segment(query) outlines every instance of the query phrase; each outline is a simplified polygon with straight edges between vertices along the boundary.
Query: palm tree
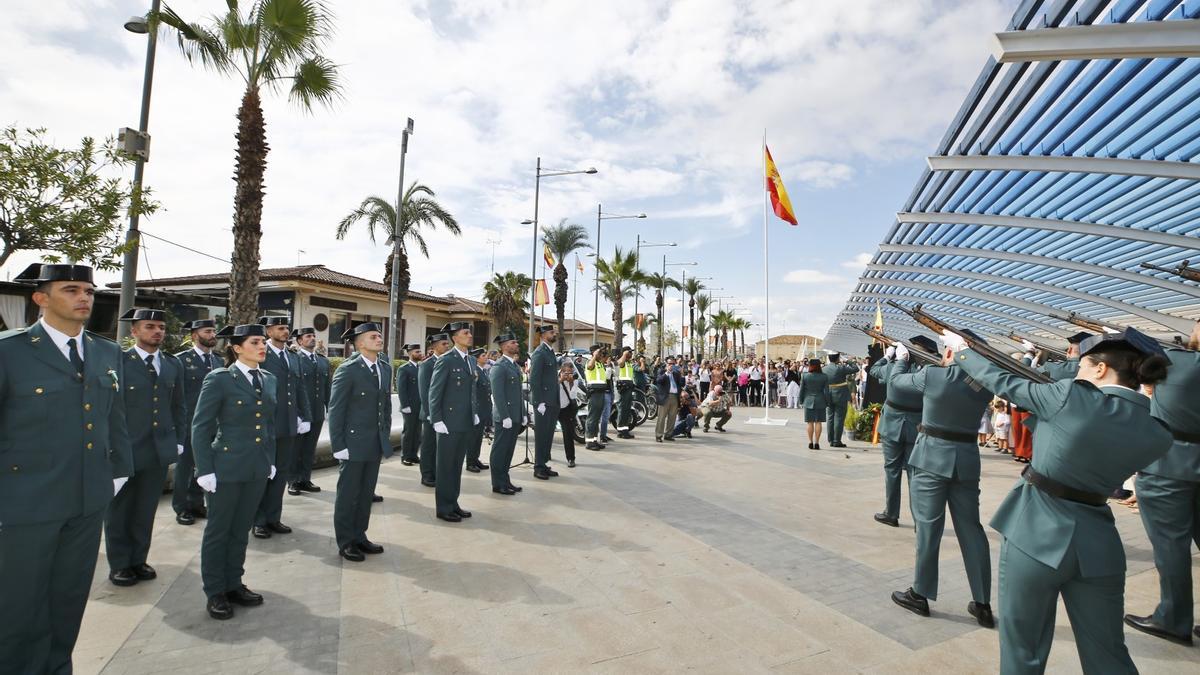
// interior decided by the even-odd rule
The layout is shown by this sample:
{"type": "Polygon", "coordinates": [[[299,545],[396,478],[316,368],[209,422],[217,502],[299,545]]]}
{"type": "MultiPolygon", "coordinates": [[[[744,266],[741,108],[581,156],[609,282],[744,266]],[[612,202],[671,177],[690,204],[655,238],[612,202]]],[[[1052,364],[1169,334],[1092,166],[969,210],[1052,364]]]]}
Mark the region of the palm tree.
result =
{"type": "Polygon", "coordinates": [[[711,303],[711,297],[708,293],[695,296],[695,312],[701,316],[696,322],[696,329],[701,339],[700,346],[701,358],[706,348],[706,334],[712,327],[711,322],[705,319],[708,313],[711,303]]]}
{"type": "Polygon", "coordinates": [[[529,311],[529,303],[528,299],[533,281],[526,275],[509,271],[502,273],[496,273],[493,278],[484,284],[483,290],[484,302],[488,313],[492,315],[497,326],[497,334],[504,332],[512,332],[518,335],[518,339],[522,342],[526,341],[525,331],[521,329],[529,311]]]}
{"type": "Polygon", "coordinates": [[[227,10],[206,24],[189,23],[168,6],[150,18],[154,31],[163,23],[174,31],[181,51],[189,61],[224,74],[236,74],[246,85],[237,114],[233,247],[229,287],[229,322],[236,324],[253,322],[258,314],[258,302],[261,229],[265,170],[269,146],[266,141],[261,95],[263,89],[276,93],[287,87],[289,100],[307,112],[317,104],[330,105],[341,96],[338,67],[320,52],[332,33],[332,17],[320,0],[257,0],[242,11],[237,0],[227,0],[227,10]]]}
{"type": "Polygon", "coordinates": [[[613,306],[612,318],[614,326],[614,349],[619,351],[623,343],[623,300],[633,297],[636,292],[635,284],[646,284],[647,277],[643,271],[638,268],[638,257],[636,252],[623,250],[617,247],[611,260],[600,258],[596,260],[599,287],[601,293],[613,306]]]}
{"type": "Polygon", "coordinates": [[[695,347],[699,345],[699,359],[704,360],[706,341],[706,336],[709,326],[706,318],[702,315],[694,321],[694,331],[692,335],[693,354],[695,354],[695,347]]]}
{"type": "Polygon", "coordinates": [[[738,335],[735,338],[735,348],[736,346],[736,338],[740,335],[741,347],[741,351],[740,353],[743,358],[748,355],[745,343],[744,331],[752,325],[748,319],[742,318],[736,318],[733,323],[732,328],[736,330],[738,335]]]}
{"type": "MultiPolygon", "coordinates": [[[[672,288],[678,290],[682,288],[679,281],[669,276],[663,274],[659,272],[646,274],[643,284],[649,286],[654,286],[656,295],[655,300],[657,311],[657,317],[660,328],[663,325],[664,295],[667,288],[672,288]]],[[[662,334],[661,330],[659,331],[658,350],[660,353],[663,351],[662,334]]]]}
{"type": "MultiPolygon", "coordinates": [[[[697,278],[688,278],[683,285],[683,292],[689,296],[689,334],[694,336],[695,332],[695,317],[696,297],[705,287],[703,283],[697,278]]],[[[695,358],[695,348],[691,349],[691,356],[695,358]]]]}
{"type": "MultiPolygon", "coordinates": [[[[401,222],[398,228],[395,209],[392,203],[383,197],[375,195],[366,197],[356,209],[351,212],[337,224],[336,239],[343,240],[353,225],[360,221],[365,221],[370,240],[375,243],[377,225],[386,237],[389,250],[384,277],[384,284],[390,288],[396,240],[399,239],[399,287],[397,297],[396,315],[390,318],[396,326],[402,326],[403,308],[410,287],[411,279],[407,247],[414,244],[427,259],[429,254],[426,242],[421,231],[423,225],[432,230],[440,224],[455,235],[461,235],[461,229],[455,218],[436,201],[434,191],[414,180],[405,192],[403,197],[401,222]]],[[[402,338],[397,330],[398,339],[402,338]]],[[[389,345],[390,350],[396,345],[389,345]]]]}
{"type": "Polygon", "coordinates": [[[735,319],[732,312],[728,310],[722,310],[712,316],[712,325],[713,329],[719,332],[720,345],[722,356],[728,356],[728,336],[735,319]]]}
{"type": "Polygon", "coordinates": [[[558,350],[563,353],[566,349],[566,334],[564,330],[565,308],[568,298],[568,274],[565,262],[568,256],[575,251],[584,248],[589,248],[587,229],[577,224],[569,224],[564,217],[558,225],[547,227],[543,234],[542,241],[549,248],[557,263],[553,271],[553,278],[555,282],[554,299],[555,303],[558,329],[558,350]]]}

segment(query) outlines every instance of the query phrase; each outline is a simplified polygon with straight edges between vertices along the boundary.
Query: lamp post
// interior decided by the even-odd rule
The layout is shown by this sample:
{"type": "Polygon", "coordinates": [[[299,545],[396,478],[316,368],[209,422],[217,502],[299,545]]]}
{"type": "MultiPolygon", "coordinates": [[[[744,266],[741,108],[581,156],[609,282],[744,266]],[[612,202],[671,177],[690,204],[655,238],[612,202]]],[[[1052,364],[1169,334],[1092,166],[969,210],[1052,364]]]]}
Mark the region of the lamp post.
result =
{"type": "Polygon", "coordinates": [[[665,311],[666,289],[665,285],[666,275],[666,268],[669,266],[694,266],[699,264],[693,261],[689,262],[676,262],[668,263],[666,259],[666,255],[663,255],[662,270],[661,275],[663,279],[662,287],[660,291],[662,295],[664,307],[664,319],[658,327],[658,353],[661,355],[663,351],[664,326],[661,324],[665,323],[665,311]]]}
{"type": "MultiPolygon", "coordinates": [[[[635,250],[635,258],[640,263],[640,249],[646,247],[674,247],[678,245],[674,242],[664,242],[660,243],[644,242],[640,239],[640,232],[637,237],[637,242],[635,250]]],[[[634,313],[635,319],[635,331],[636,329],[636,318],[638,314],[638,302],[640,298],[640,283],[636,283],[634,288],[636,288],[634,313]]]]}
{"type": "MultiPolygon", "coordinates": [[[[143,180],[144,168],[149,146],[148,123],[156,49],[157,31],[150,29],[149,17],[158,15],[160,8],[160,0],[153,0],[150,13],[147,17],[132,17],[124,23],[124,28],[133,34],[147,34],[147,46],[143,80],[139,125],[136,139],[128,140],[140,144],[140,152],[135,153],[135,164],[133,180],[133,192],[135,199],[140,198],[143,180]]],[[[123,262],[118,316],[122,316],[133,306],[136,296],[136,282],[140,242],[138,209],[131,208],[125,241],[126,249],[123,262]]],[[[129,336],[129,329],[132,322],[117,321],[117,341],[129,336]]]]}
{"type": "Polygon", "coordinates": [[[395,358],[400,352],[400,342],[403,338],[399,329],[399,321],[397,316],[399,303],[399,264],[402,241],[403,227],[403,206],[405,161],[409,136],[413,133],[414,125],[412,118],[408,118],[406,126],[402,133],[398,190],[395,208],[396,216],[395,232],[393,234],[393,242],[391,278],[389,298],[388,341],[389,358],[395,358]]]}
{"type": "Polygon", "coordinates": [[[534,345],[534,309],[536,301],[536,275],[538,252],[538,240],[539,236],[538,217],[540,190],[540,178],[545,177],[551,177],[581,174],[595,174],[599,171],[593,167],[581,170],[553,171],[542,171],[540,155],[536,160],[535,181],[535,199],[533,219],[522,222],[524,224],[533,224],[533,236],[531,266],[531,282],[528,335],[528,347],[531,352],[534,345]]]}
{"type": "MultiPolygon", "coordinates": [[[[602,212],[602,204],[597,204],[597,220],[595,249],[598,255],[601,250],[601,221],[606,220],[629,219],[644,219],[647,217],[645,213],[641,213],[636,215],[629,215],[607,214],[602,212]]],[[[598,267],[594,267],[594,312],[593,321],[592,344],[596,344],[598,339],[598,302],[599,296],[598,273],[598,267]]]]}
{"type": "MultiPolygon", "coordinates": [[[[686,350],[683,326],[688,325],[690,331],[690,324],[686,324],[686,315],[687,303],[682,302],[683,297],[687,294],[685,290],[681,292],[681,308],[680,354],[682,355],[686,350]]],[[[681,288],[686,285],[686,270],[681,270],[681,288]]],[[[694,280],[711,280],[715,277],[693,277],[694,280]]],[[[689,335],[688,337],[694,339],[694,336],[689,335]]],[[[694,349],[692,355],[694,359],[694,349]]]]}

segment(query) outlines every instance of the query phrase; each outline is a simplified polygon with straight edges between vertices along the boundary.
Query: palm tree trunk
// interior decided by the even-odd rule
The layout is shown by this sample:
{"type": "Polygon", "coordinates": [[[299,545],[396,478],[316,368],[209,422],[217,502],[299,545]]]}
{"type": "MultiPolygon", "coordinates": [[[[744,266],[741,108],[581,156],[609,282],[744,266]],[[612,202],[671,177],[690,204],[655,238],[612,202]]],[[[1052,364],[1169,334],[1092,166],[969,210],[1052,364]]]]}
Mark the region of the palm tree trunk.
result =
{"type": "MultiPolygon", "coordinates": [[[[411,283],[411,273],[406,251],[403,244],[400,249],[398,262],[399,278],[395,316],[390,319],[395,323],[398,340],[402,345],[403,341],[403,327],[404,305],[411,283]]],[[[415,342],[423,342],[424,335],[420,335],[415,342]]],[[[391,355],[393,359],[399,355],[391,355]]]]}
{"type": "Polygon", "coordinates": [[[263,180],[269,147],[265,138],[265,123],[258,90],[254,88],[247,88],[237,114],[238,121],[235,181],[234,245],[232,254],[229,288],[229,320],[233,325],[252,323],[257,319],[258,310],[261,221],[263,197],[263,180]]]}
{"type": "Polygon", "coordinates": [[[695,359],[696,354],[695,345],[695,331],[694,327],[695,319],[695,306],[694,295],[689,301],[689,327],[688,331],[689,337],[689,351],[691,358],[695,359]]]}
{"type": "Polygon", "coordinates": [[[613,312],[612,316],[614,324],[614,352],[619,353],[622,347],[623,339],[622,317],[623,313],[621,289],[617,288],[613,299],[613,312]]]}
{"type": "Polygon", "coordinates": [[[553,276],[555,283],[555,291],[554,295],[558,330],[558,352],[566,352],[565,311],[565,307],[568,297],[568,276],[565,265],[560,261],[554,269],[553,276]]]}

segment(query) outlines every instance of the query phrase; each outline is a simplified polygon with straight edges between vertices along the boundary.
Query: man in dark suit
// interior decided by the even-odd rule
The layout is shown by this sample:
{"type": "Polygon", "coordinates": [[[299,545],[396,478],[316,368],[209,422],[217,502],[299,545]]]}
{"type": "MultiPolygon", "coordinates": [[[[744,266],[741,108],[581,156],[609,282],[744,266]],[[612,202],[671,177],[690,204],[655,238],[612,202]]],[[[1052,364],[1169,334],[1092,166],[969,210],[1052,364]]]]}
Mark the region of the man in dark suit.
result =
{"type": "Polygon", "coordinates": [[[439,358],[449,350],[449,335],[443,331],[432,335],[427,338],[429,352],[418,368],[418,396],[420,403],[420,412],[423,429],[420,444],[420,460],[421,482],[423,486],[432,488],[436,487],[437,434],[431,430],[429,416],[429,392],[433,371],[439,358]]]}
{"type": "Polygon", "coordinates": [[[315,352],[316,332],[311,326],[294,330],[292,335],[299,349],[296,355],[300,361],[302,388],[308,399],[311,413],[311,428],[297,439],[297,457],[293,480],[288,487],[288,494],[298,495],[302,492],[318,493],[322,489],[311,482],[311,477],[318,438],[326,420],[326,407],[330,398],[331,378],[328,358],[315,352]]]}
{"type": "Polygon", "coordinates": [[[662,371],[656,378],[656,402],[659,408],[656,423],[656,431],[655,436],[657,442],[673,441],[672,431],[675,424],[678,407],[679,393],[683,390],[685,382],[673,357],[668,357],[662,371]]]}
{"type": "Polygon", "coordinates": [[[184,451],[178,458],[175,466],[172,502],[177,522],[182,525],[193,525],[197,518],[205,518],[207,514],[202,489],[196,482],[190,430],[198,398],[206,375],[213,370],[223,365],[223,359],[213,352],[217,342],[215,321],[211,319],[200,319],[185,323],[182,329],[190,331],[192,347],[174,354],[184,369],[183,385],[185,413],[185,433],[184,451]]]}
{"type": "Polygon", "coordinates": [[[468,445],[466,461],[466,470],[475,473],[490,469],[489,465],[482,462],[480,458],[483,440],[487,429],[492,426],[492,402],[490,382],[488,375],[486,350],[480,346],[469,351],[470,357],[475,360],[479,375],[476,381],[476,406],[480,420],[468,445]]]}
{"type": "Polygon", "coordinates": [[[544,480],[557,476],[557,472],[549,468],[550,453],[558,420],[558,380],[559,364],[553,348],[557,335],[555,325],[544,325],[537,328],[540,344],[530,353],[529,392],[530,402],[535,411],[533,420],[535,444],[534,473],[536,478],[544,480]]]}
{"type": "Polygon", "coordinates": [[[289,318],[284,316],[262,316],[259,323],[265,326],[268,338],[267,353],[263,368],[274,375],[276,380],[276,399],[274,432],[276,436],[275,462],[276,474],[269,480],[256,514],[252,534],[257,538],[263,539],[271,537],[273,533],[286,534],[293,530],[281,522],[283,494],[295,471],[297,438],[310,430],[312,418],[307,393],[302,385],[301,363],[298,356],[289,352],[286,347],[290,335],[289,318]]]}
{"type": "Polygon", "coordinates": [[[494,434],[490,457],[490,466],[492,489],[494,493],[511,496],[524,489],[512,484],[509,472],[517,437],[528,421],[522,396],[522,372],[515,359],[519,356],[519,342],[514,334],[502,333],[494,339],[502,353],[489,373],[494,434]]]}
{"type": "Polygon", "coordinates": [[[481,376],[473,358],[468,354],[473,342],[471,323],[463,321],[448,324],[444,329],[454,343],[454,349],[445,353],[438,361],[433,370],[429,392],[430,425],[437,437],[436,486],[435,491],[436,517],[449,522],[458,522],[473,515],[458,504],[461,486],[461,476],[469,442],[481,421],[477,411],[476,381],[481,376]]]}
{"type": "Polygon", "coordinates": [[[419,449],[424,424],[421,418],[421,396],[418,377],[418,365],[422,360],[421,344],[414,343],[403,346],[409,360],[396,371],[396,386],[403,422],[401,448],[401,462],[408,467],[419,463],[419,449]]]}

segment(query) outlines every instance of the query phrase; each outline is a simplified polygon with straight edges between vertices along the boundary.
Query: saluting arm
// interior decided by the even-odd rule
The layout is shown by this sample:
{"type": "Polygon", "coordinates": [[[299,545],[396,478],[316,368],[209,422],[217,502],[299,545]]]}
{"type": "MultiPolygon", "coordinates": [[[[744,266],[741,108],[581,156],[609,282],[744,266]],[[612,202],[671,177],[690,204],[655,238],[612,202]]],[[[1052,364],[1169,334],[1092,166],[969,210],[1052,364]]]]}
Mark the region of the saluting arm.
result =
{"type": "Polygon", "coordinates": [[[884,381],[888,380],[888,370],[890,363],[886,358],[882,358],[874,363],[869,369],[869,375],[879,380],[884,381]]]}
{"type": "MultiPolygon", "coordinates": [[[[191,435],[192,447],[197,477],[215,473],[212,446],[217,430],[218,416],[222,405],[223,393],[219,378],[229,376],[225,373],[210,372],[204,379],[197,402],[192,424],[191,435]]],[[[269,433],[265,436],[273,439],[273,434],[269,433]]]]}
{"type": "Polygon", "coordinates": [[[887,383],[889,387],[895,387],[899,390],[903,390],[920,395],[925,394],[927,370],[923,369],[915,373],[908,372],[911,366],[911,361],[907,359],[896,360],[891,369],[887,383]]]}
{"type": "Polygon", "coordinates": [[[970,377],[997,396],[1033,413],[1037,417],[1047,419],[1061,411],[1067,401],[1073,380],[1069,379],[1048,383],[1036,383],[1000,367],[969,349],[956,353],[955,361],[970,377]]]}

